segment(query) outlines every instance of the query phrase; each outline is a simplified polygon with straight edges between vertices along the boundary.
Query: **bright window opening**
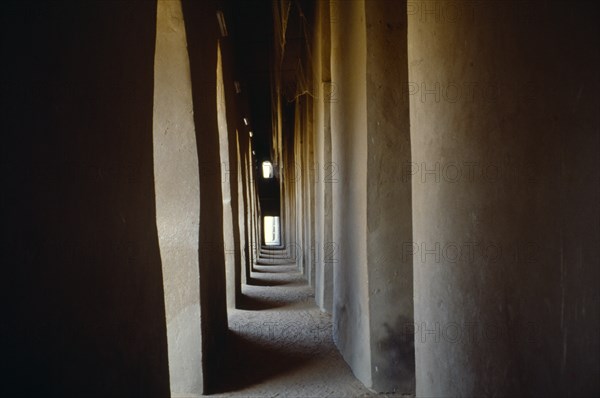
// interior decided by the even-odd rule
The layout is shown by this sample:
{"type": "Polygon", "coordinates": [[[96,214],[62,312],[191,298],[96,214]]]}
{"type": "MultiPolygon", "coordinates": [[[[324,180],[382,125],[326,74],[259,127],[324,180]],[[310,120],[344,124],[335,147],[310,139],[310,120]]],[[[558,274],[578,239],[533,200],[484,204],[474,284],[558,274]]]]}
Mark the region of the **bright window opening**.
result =
{"type": "Polygon", "coordinates": [[[264,161],[262,164],[262,174],[263,178],[272,178],[273,176],[273,167],[270,161],[264,161]]]}
{"type": "Polygon", "coordinates": [[[264,216],[264,237],[265,245],[270,246],[276,246],[280,245],[280,218],[277,216],[264,216]]]}

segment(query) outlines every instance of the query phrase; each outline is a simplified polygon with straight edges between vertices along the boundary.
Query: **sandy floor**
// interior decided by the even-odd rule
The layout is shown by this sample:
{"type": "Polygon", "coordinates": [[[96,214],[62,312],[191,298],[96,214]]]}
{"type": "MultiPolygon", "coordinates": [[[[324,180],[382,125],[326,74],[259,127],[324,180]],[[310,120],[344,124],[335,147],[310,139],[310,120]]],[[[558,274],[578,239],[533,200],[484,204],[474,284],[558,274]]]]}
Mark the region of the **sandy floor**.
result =
{"type": "Polygon", "coordinates": [[[212,396],[225,397],[364,397],[378,396],[366,388],[355,378],[333,343],[331,332],[331,318],[316,307],[312,291],[296,270],[294,265],[258,265],[252,275],[252,284],[243,286],[244,301],[240,309],[230,311],[229,322],[231,332],[229,350],[224,361],[226,365],[222,372],[222,384],[219,388],[220,393],[212,396]]]}

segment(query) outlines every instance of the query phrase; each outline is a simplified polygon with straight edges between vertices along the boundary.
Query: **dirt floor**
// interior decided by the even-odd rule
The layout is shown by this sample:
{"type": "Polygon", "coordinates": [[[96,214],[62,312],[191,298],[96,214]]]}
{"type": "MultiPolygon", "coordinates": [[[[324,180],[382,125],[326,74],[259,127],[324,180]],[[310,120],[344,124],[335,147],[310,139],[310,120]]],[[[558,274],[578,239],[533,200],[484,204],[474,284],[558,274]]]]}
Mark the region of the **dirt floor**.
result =
{"type": "MultiPolygon", "coordinates": [[[[231,310],[229,315],[230,335],[229,349],[224,358],[221,382],[216,397],[366,397],[381,396],[368,390],[354,376],[333,343],[331,328],[331,317],[323,313],[316,307],[312,291],[294,265],[256,265],[250,284],[243,286],[244,300],[240,309],[231,310]]],[[[388,394],[387,397],[401,397],[388,394]]]]}

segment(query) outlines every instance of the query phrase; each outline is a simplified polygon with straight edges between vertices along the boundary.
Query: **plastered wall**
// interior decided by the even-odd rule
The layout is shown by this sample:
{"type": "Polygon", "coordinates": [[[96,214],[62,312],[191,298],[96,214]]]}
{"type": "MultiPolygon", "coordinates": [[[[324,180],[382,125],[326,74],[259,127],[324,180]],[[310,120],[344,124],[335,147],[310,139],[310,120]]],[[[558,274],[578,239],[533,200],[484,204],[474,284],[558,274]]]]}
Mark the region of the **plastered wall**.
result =
{"type": "Polygon", "coordinates": [[[414,245],[415,333],[417,395],[431,397],[491,395],[554,396],[592,396],[598,392],[598,341],[599,219],[598,150],[599,145],[597,105],[598,79],[598,52],[585,43],[597,36],[597,12],[587,3],[486,2],[460,5],[452,14],[430,3],[427,14],[417,3],[408,8],[408,39],[410,112],[411,124],[414,245]]]}
{"type": "Polygon", "coordinates": [[[154,107],[153,111],[154,173],[158,237],[162,262],[169,355],[170,389],[173,396],[200,395],[203,391],[202,347],[201,326],[199,256],[200,188],[199,169],[194,120],[190,69],[184,20],[180,1],[159,1],[157,8],[157,31],[154,70],[154,107]]]}
{"type": "Polygon", "coordinates": [[[194,123],[196,127],[196,145],[200,167],[200,220],[199,243],[201,323],[204,378],[204,393],[212,391],[221,374],[221,370],[225,365],[222,353],[227,333],[225,258],[222,181],[222,166],[219,148],[218,114],[217,109],[217,65],[218,27],[215,21],[216,5],[215,1],[182,1],[190,63],[194,123]]]}
{"type": "Polygon", "coordinates": [[[338,183],[332,185],[333,223],[333,240],[339,248],[334,255],[336,260],[333,270],[334,283],[333,308],[333,337],[337,346],[358,379],[368,386],[372,385],[368,293],[367,248],[367,169],[367,107],[366,60],[367,53],[364,3],[360,1],[350,1],[343,4],[331,3],[331,80],[336,84],[339,100],[331,105],[332,162],[337,165],[339,172],[338,183]]]}
{"type": "Polygon", "coordinates": [[[411,146],[408,102],[404,85],[408,76],[407,47],[407,16],[401,2],[377,1],[365,1],[367,53],[366,61],[367,107],[367,139],[368,157],[366,162],[367,176],[367,249],[370,337],[372,386],[376,391],[414,393],[414,349],[412,336],[405,334],[406,325],[413,321],[413,258],[403,252],[403,243],[412,239],[412,209],[410,180],[401,178],[403,167],[411,161],[411,146]]]}
{"type": "Polygon", "coordinates": [[[35,3],[7,2],[1,15],[2,49],[7,56],[2,61],[2,112],[4,139],[2,146],[2,257],[4,293],[8,307],[3,325],[6,363],[1,395],[90,396],[169,396],[169,377],[163,284],[156,220],[153,168],[153,88],[156,5],[151,2],[35,3]]]}

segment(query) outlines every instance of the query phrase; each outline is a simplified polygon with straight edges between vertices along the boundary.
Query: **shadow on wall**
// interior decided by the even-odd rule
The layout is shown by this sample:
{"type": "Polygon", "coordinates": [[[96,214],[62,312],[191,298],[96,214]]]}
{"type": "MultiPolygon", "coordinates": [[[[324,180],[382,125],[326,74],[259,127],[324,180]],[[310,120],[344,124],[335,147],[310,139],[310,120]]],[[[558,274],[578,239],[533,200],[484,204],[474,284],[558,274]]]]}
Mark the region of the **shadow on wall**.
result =
{"type": "Polygon", "coordinates": [[[413,320],[403,316],[399,316],[393,325],[384,322],[384,327],[386,330],[386,337],[378,342],[382,352],[388,354],[383,357],[385,361],[383,368],[385,377],[390,380],[414,380],[415,359],[414,352],[414,325],[413,320]]]}
{"type": "Polygon", "coordinates": [[[219,136],[217,116],[217,61],[218,29],[216,17],[216,0],[196,1],[184,0],[182,4],[188,48],[192,87],[193,111],[198,157],[200,165],[200,219],[199,234],[200,300],[202,319],[201,325],[204,379],[204,394],[212,391],[213,381],[221,377],[223,363],[221,352],[225,342],[224,338],[227,328],[225,261],[223,235],[223,199],[221,177],[221,162],[219,150],[219,136]]]}
{"type": "Polygon", "coordinates": [[[156,232],[152,152],[153,66],[156,4],[146,1],[70,3],[18,2],[4,4],[0,22],[3,53],[11,55],[1,62],[3,139],[1,212],[3,235],[0,263],[11,270],[2,279],[3,290],[12,306],[1,326],[10,337],[2,340],[11,346],[2,356],[10,366],[3,374],[0,395],[89,396],[169,396],[169,380],[161,266],[156,232]]]}

